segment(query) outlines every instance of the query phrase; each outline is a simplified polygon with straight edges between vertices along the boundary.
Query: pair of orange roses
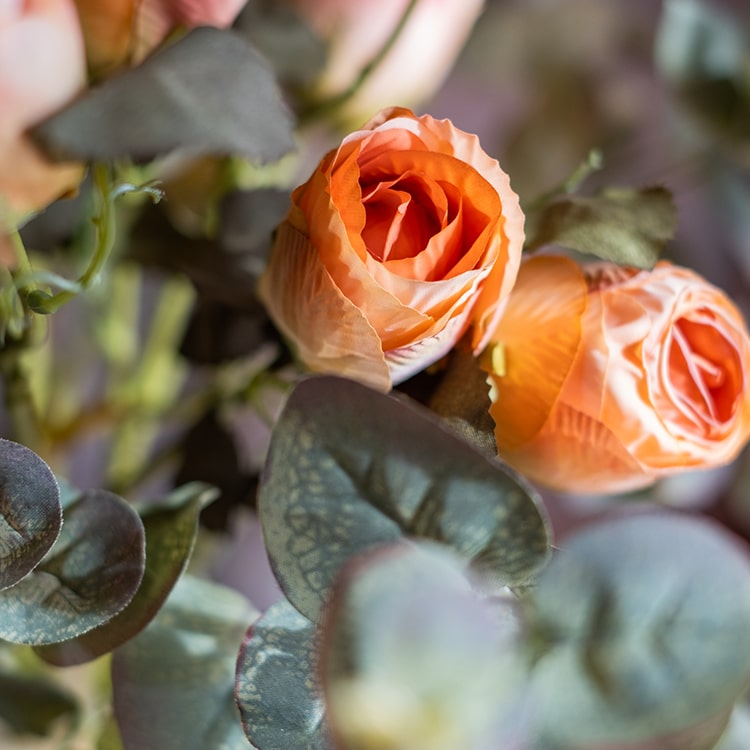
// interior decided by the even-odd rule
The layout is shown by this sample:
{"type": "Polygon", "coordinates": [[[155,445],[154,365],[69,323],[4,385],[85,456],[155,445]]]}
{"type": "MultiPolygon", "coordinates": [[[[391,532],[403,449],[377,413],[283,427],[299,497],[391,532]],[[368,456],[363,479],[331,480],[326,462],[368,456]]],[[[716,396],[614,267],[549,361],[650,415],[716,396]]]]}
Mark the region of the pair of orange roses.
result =
{"type": "Polygon", "coordinates": [[[601,262],[582,267],[564,256],[535,256],[521,264],[524,217],[506,174],[481,148],[477,139],[450,124],[400,108],[383,111],[326,156],[307,182],[293,192],[291,211],[277,234],[275,247],[260,287],[268,312],[309,370],[342,374],[385,390],[442,358],[468,330],[475,354],[483,351],[499,455],[527,476],[555,488],[580,492],[605,492],[635,489],[678,470],[724,464],[736,456],[750,434],[750,337],[733,302],[693,272],[662,262],[649,272],[601,262]]]}

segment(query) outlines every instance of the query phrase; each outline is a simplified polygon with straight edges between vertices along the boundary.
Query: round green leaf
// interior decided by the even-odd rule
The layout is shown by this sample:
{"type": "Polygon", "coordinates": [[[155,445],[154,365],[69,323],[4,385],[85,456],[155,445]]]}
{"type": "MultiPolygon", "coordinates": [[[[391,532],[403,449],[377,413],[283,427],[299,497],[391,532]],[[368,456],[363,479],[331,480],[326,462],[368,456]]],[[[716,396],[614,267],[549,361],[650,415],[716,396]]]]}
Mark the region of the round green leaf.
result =
{"type": "Polygon", "coordinates": [[[639,743],[680,732],[728,713],[750,678],[750,559],[738,540],[716,524],[675,513],[651,512],[628,515],[589,526],[566,542],[527,599],[531,642],[540,648],[532,680],[541,735],[569,746],[587,746],[599,743],[639,743]]]}
{"type": "Polygon", "coordinates": [[[51,470],[41,458],[23,445],[0,438],[0,590],[11,586],[28,574],[39,562],[57,539],[62,521],[62,514],[58,484],[51,470]]]}
{"type": "Polygon", "coordinates": [[[275,427],[258,498],[259,511],[272,568],[292,604],[314,621],[334,579],[345,560],[371,546],[394,541],[404,536],[427,538],[445,543],[483,572],[497,586],[524,584],[546,563],[549,548],[546,523],[533,490],[519,477],[499,463],[482,455],[442,426],[441,422],[425,409],[342,378],[326,376],[304,380],[292,393],[275,427]]]}
{"type": "Polygon", "coordinates": [[[61,643],[38,647],[36,652],[49,663],[60,666],[68,666],[89,661],[113,650],[142,630],[155,616],[187,564],[197,536],[199,515],[204,506],[216,497],[216,489],[200,483],[191,483],[179,488],[162,500],[144,505],[140,512],[144,527],[147,553],[143,578],[135,596],[123,610],[105,623],[76,638],[61,643]]]}
{"type": "Polygon", "coordinates": [[[114,653],[112,663],[113,705],[125,750],[246,750],[250,747],[243,732],[233,695],[236,656],[248,624],[257,615],[246,599],[233,590],[190,576],[183,576],[172,591],[164,606],[148,627],[114,653]]]}
{"type": "Polygon", "coordinates": [[[348,564],[334,590],[322,638],[321,663],[329,722],[345,748],[381,747],[432,750],[436,748],[461,748],[465,750],[514,747],[524,732],[522,724],[525,670],[515,638],[518,631],[509,599],[501,610],[480,597],[463,574],[464,563],[442,547],[401,545],[377,549],[348,564]]]}
{"type": "Polygon", "coordinates": [[[138,514],[121,498],[107,491],[96,490],[83,493],[65,508],[63,528],[55,544],[34,571],[14,586],[0,593],[0,638],[29,645],[44,645],[74,638],[109,620],[126,606],[139,586],[144,570],[144,529],[138,514]]]}
{"type": "Polygon", "coordinates": [[[267,611],[249,630],[238,657],[235,691],[244,729],[251,743],[260,750],[327,750],[332,747],[323,720],[324,709],[322,694],[317,686],[314,675],[314,625],[285,600],[271,606],[267,611]]]}

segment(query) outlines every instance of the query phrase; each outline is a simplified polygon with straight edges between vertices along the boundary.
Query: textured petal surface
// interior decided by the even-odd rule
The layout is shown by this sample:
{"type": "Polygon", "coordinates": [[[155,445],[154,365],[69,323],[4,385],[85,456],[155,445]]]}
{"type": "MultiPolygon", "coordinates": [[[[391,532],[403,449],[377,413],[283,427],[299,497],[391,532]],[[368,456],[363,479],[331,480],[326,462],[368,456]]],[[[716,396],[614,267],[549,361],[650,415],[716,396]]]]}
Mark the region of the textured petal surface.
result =
{"type": "Polygon", "coordinates": [[[498,449],[501,453],[519,447],[535,436],[545,424],[558,397],[578,351],[581,342],[582,322],[587,300],[587,284],[579,267],[568,258],[555,256],[538,256],[523,264],[506,309],[492,337],[492,348],[484,359],[490,372],[492,405],[489,411],[496,424],[495,432],[498,449]],[[503,364],[504,373],[492,372],[493,350],[503,364]]]}
{"type": "Polygon", "coordinates": [[[384,391],[390,389],[391,379],[378,336],[362,314],[338,289],[322,264],[318,255],[307,239],[286,222],[278,228],[276,248],[261,283],[260,295],[280,329],[292,342],[300,359],[313,371],[336,372],[384,391]],[[294,334],[304,329],[304,336],[300,337],[294,334]]]}
{"type": "Polygon", "coordinates": [[[530,286],[525,271],[544,259],[535,259],[524,266],[495,338],[503,344],[505,376],[491,375],[493,403],[490,411],[497,424],[496,436],[500,456],[534,480],[562,491],[606,493],[632,490],[684,469],[717,467],[734,459],[750,437],[750,337],[738,309],[722,292],[691,271],[661,261],[652,271],[639,271],[610,264],[593,264],[583,268],[589,292],[577,352],[560,388],[560,373],[552,358],[572,331],[564,323],[571,296],[540,277],[530,286]],[[557,323],[552,312],[547,316],[549,338],[534,359],[536,337],[546,309],[559,310],[557,323]],[[517,368],[513,335],[518,335],[518,352],[530,351],[528,372],[517,368]],[[546,416],[543,407],[556,394],[556,401],[546,416]],[[554,328],[558,327],[560,340],[555,341],[554,328]]]}

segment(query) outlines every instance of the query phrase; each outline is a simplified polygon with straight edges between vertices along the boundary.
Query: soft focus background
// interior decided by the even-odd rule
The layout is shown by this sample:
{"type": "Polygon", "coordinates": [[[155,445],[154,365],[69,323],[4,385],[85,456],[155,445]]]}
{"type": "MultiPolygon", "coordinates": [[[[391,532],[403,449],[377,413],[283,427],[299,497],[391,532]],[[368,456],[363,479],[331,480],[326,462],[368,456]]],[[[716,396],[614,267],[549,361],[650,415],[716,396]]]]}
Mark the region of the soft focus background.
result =
{"type": "MultiPolygon", "coordinates": [[[[203,513],[204,531],[193,564],[196,569],[247,594],[257,608],[263,610],[280,595],[267,565],[252,505],[271,424],[285,394],[273,381],[251,377],[279,357],[278,344],[259,312],[251,291],[273,228],[285,213],[289,188],[305,178],[324,152],[340,140],[342,130],[321,122],[298,129],[298,154],[262,171],[242,173],[243,184],[266,188],[251,209],[229,207],[219,250],[203,236],[216,217],[206,205],[222,170],[208,158],[185,171],[166,163],[167,207],[131,222],[125,200],[119,230],[128,245],[107,282],[54,314],[49,344],[33,354],[32,385],[45,407],[53,435],[51,458],[57,470],[81,488],[111,486],[132,499],[151,497],[176,483],[199,479],[219,486],[223,497],[203,513]],[[252,253],[242,242],[253,237],[252,253]]],[[[380,101],[364,119],[386,104],[408,104],[478,135],[485,150],[498,159],[525,205],[566,180],[595,148],[601,152],[603,166],[582,185],[585,193],[606,185],[642,186],[663,185],[673,191],[679,212],[678,234],[665,253],[725,289],[750,320],[750,3],[742,0],[489,0],[455,65],[437,91],[424,102],[380,101]]],[[[747,452],[732,466],[666,480],[628,500],[650,500],[705,511],[750,540],[750,462],[747,452]]],[[[63,268],[75,269],[85,227],[75,220],[88,200],[85,189],[77,202],[61,202],[24,228],[24,240],[63,268]]],[[[623,502],[622,498],[572,497],[543,492],[559,546],[580,523],[623,502]]],[[[72,669],[65,680],[75,684],[78,674],[72,669]]],[[[408,77],[409,60],[400,67],[408,77]]]]}

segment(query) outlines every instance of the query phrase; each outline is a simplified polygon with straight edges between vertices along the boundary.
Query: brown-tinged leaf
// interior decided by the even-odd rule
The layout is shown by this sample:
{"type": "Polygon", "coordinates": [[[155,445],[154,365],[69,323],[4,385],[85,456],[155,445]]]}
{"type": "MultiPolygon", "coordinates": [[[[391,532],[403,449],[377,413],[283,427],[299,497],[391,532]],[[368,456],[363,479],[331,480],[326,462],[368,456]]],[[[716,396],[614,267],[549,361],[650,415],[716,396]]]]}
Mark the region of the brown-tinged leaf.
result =
{"type": "Polygon", "coordinates": [[[12,587],[0,592],[0,638],[13,642],[31,645],[44,645],[74,638],[109,620],[130,602],[143,577],[145,552],[143,525],[136,512],[120,497],[104,490],[95,490],[82,493],[65,508],[63,528],[56,542],[32,572],[12,587]]]}
{"type": "Polygon", "coordinates": [[[542,209],[538,216],[532,216],[527,226],[526,250],[533,250],[546,245],[556,245],[620,264],[644,268],[652,268],[667,241],[673,237],[676,226],[676,209],[669,191],[661,187],[652,187],[643,189],[611,188],[593,196],[569,196],[553,202],[542,209]]]}
{"type": "Polygon", "coordinates": [[[16,583],[31,571],[48,551],[58,537],[62,521],[62,513],[58,483],[48,465],[29,448],[9,440],[0,439],[0,590],[16,583]]]}
{"type": "Polygon", "coordinates": [[[140,515],[144,525],[147,553],[143,579],[135,595],[126,608],[105,623],[71,640],[47,646],[37,647],[36,651],[46,662],[59,666],[67,666],[83,663],[113,650],[137,634],[153,619],[182,573],[190,557],[197,536],[199,514],[206,504],[216,497],[217,492],[206,484],[192,483],[178,488],[162,500],[149,503],[141,508],[140,515]]]}

